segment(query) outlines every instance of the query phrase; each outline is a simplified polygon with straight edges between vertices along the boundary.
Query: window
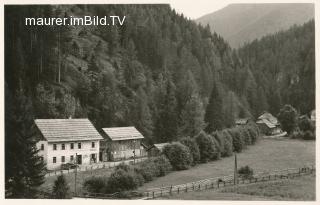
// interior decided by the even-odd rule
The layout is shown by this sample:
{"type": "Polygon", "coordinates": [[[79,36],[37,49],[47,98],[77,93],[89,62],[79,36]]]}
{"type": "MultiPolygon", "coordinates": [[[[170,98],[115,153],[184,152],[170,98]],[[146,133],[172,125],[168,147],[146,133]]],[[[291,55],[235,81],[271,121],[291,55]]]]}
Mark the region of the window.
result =
{"type": "Polygon", "coordinates": [[[61,147],[62,150],[65,150],[65,144],[62,144],[61,147]]]}
{"type": "Polygon", "coordinates": [[[55,144],[53,144],[53,150],[57,150],[57,145],[55,144]]]}
{"type": "Polygon", "coordinates": [[[64,163],[65,161],[65,156],[61,156],[61,162],[64,163]]]}
{"type": "Polygon", "coordinates": [[[41,150],[44,150],[44,144],[41,144],[41,150]]]}
{"type": "Polygon", "coordinates": [[[81,143],[78,143],[78,149],[81,149],[81,143]]]}
{"type": "Polygon", "coordinates": [[[56,163],[56,157],[53,157],[53,163],[56,163]]]}
{"type": "Polygon", "coordinates": [[[74,143],[71,143],[70,145],[70,149],[74,149],[74,143]]]}
{"type": "Polygon", "coordinates": [[[92,142],[92,148],[95,148],[95,142],[92,142]]]}
{"type": "Polygon", "coordinates": [[[72,154],[70,157],[70,162],[73,162],[74,158],[74,156],[72,154]]]}

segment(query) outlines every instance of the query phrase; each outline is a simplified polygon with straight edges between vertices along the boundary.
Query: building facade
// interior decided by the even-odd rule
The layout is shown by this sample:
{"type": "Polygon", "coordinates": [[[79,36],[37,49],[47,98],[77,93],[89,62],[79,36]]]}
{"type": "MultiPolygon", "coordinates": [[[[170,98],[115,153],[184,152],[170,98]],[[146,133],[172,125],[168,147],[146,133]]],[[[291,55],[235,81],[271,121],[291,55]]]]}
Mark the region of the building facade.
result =
{"type": "Polygon", "coordinates": [[[55,170],[60,169],[62,164],[69,163],[75,163],[81,165],[87,165],[99,162],[99,158],[100,142],[103,138],[97,131],[88,119],[38,119],[34,121],[39,130],[40,140],[36,145],[39,150],[39,154],[46,164],[48,170],[55,170]]]}
{"type": "Polygon", "coordinates": [[[276,135],[282,133],[279,122],[278,122],[277,118],[276,118],[271,114],[267,112],[265,112],[260,116],[256,122],[258,125],[261,132],[266,135],[276,135]]]}
{"type": "Polygon", "coordinates": [[[115,127],[111,128],[104,128],[102,129],[105,135],[105,140],[101,143],[100,158],[103,161],[117,161],[136,158],[143,157],[147,155],[142,145],[141,140],[145,137],[134,127],[115,127]]]}

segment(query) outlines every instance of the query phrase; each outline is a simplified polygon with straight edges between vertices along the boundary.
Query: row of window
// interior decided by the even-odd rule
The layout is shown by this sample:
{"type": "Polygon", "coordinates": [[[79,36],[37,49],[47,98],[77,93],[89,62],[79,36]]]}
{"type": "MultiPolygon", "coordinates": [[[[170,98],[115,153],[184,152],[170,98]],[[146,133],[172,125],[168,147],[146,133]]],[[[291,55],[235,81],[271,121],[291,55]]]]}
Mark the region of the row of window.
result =
{"type": "MultiPolygon", "coordinates": [[[[74,161],[74,157],[72,154],[70,157],[70,162],[73,162],[74,161]]],[[[64,163],[65,161],[65,156],[61,156],[61,162],[64,163]]],[[[51,162],[56,163],[57,162],[57,158],[55,157],[53,157],[53,161],[51,162]]]]}
{"type": "MultiPolygon", "coordinates": [[[[78,149],[81,149],[82,145],[80,141],[78,144],[77,142],[78,149]]],[[[63,144],[65,143],[61,144],[61,150],[65,150],[65,144],[63,144]]],[[[74,143],[70,143],[70,149],[74,149],[74,143]]],[[[57,144],[53,144],[53,150],[57,150],[57,144]]],[[[95,148],[95,142],[92,142],[91,145],[92,148],[95,148]]],[[[44,144],[41,144],[41,148],[39,149],[44,150],[44,144]]]]}

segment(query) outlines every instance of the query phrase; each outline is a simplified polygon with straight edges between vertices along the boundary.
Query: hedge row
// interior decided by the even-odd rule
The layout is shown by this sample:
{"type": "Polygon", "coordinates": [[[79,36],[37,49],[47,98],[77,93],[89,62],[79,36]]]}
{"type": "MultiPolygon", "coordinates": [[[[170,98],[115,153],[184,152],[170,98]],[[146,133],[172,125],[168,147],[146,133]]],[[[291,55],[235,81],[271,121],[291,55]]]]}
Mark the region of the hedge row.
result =
{"type": "Polygon", "coordinates": [[[127,165],[123,163],[117,166],[111,174],[109,178],[103,177],[93,177],[89,178],[85,181],[83,185],[84,189],[89,192],[96,193],[103,193],[108,194],[118,192],[124,192],[137,189],[138,187],[143,185],[143,183],[153,180],[156,177],[164,176],[165,175],[172,170],[172,166],[166,157],[162,155],[162,156],[151,158],[137,165],[127,165]]]}
{"type": "Polygon", "coordinates": [[[258,127],[253,123],[245,126],[232,128],[214,132],[210,134],[208,134],[202,131],[196,136],[192,138],[190,137],[186,137],[181,139],[177,142],[172,143],[164,147],[163,153],[169,160],[174,170],[181,170],[188,169],[190,166],[195,165],[200,162],[205,163],[209,161],[217,160],[222,157],[226,157],[230,156],[235,152],[240,152],[247,147],[246,146],[255,144],[260,134],[258,127]]]}
{"type": "Polygon", "coordinates": [[[259,129],[254,123],[246,126],[233,128],[215,132],[208,134],[202,131],[196,137],[186,137],[179,140],[179,142],[174,142],[164,147],[163,151],[163,155],[155,158],[151,158],[137,165],[129,165],[121,164],[116,167],[114,171],[108,179],[101,177],[94,177],[87,179],[84,183],[84,187],[87,191],[97,193],[113,193],[117,192],[128,193],[128,191],[136,189],[144,183],[152,180],[157,177],[164,176],[173,169],[176,170],[182,170],[187,169],[197,164],[220,159],[222,157],[226,157],[230,156],[235,152],[240,152],[248,145],[252,145],[257,141],[259,134],[259,129]]]}

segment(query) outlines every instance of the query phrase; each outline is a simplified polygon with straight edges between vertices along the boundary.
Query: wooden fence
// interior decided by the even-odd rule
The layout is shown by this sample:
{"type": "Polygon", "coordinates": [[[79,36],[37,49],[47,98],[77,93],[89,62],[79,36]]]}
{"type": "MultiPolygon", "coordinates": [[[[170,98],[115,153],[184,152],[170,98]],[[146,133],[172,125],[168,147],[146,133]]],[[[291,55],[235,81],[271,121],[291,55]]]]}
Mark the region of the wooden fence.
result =
{"type": "MultiPolygon", "coordinates": [[[[133,162],[134,160],[127,160],[125,161],[109,162],[98,164],[94,164],[85,166],[83,165],[77,168],[77,172],[89,171],[97,169],[106,169],[113,168],[117,166],[122,163],[127,164],[133,164],[133,162]]],[[[46,173],[45,177],[55,176],[65,174],[74,173],[75,171],[75,169],[71,169],[67,170],[59,170],[53,171],[46,173]]],[[[137,163],[141,162],[147,159],[148,158],[138,158],[134,161],[137,163]]]]}
{"type": "MultiPolygon", "coordinates": [[[[177,194],[184,192],[197,191],[209,189],[217,189],[229,186],[235,186],[233,174],[228,176],[218,177],[200,180],[199,181],[183,184],[158,188],[150,189],[143,193],[144,199],[152,199],[168,195],[177,194]]],[[[315,173],[315,168],[314,164],[309,166],[305,166],[300,168],[292,168],[281,170],[275,170],[271,172],[264,172],[256,173],[253,177],[248,179],[242,178],[238,178],[237,184],[249,184],[253,183],[271,181],[281,179],[299,177],[297,176],[307,175],[315,173]]]]}

